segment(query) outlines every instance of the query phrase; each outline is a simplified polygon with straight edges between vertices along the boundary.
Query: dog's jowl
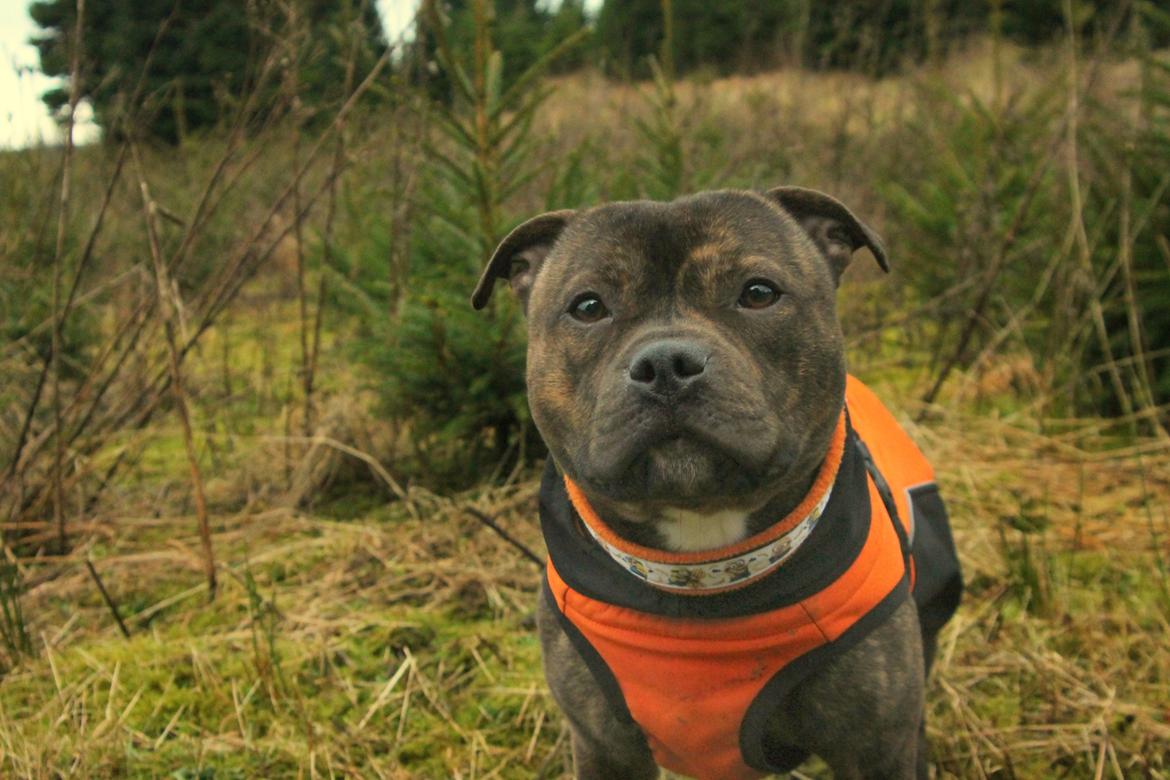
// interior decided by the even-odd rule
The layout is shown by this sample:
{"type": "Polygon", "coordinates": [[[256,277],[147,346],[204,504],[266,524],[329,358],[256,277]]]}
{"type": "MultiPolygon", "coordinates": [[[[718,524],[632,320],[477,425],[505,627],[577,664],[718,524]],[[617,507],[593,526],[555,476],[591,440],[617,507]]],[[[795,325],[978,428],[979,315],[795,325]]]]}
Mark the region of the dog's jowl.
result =
{"type": "Polygon", "coordinates": [[[546,677],[569,723],[579,778],[653,778],[662,766],[685,775],[714,780],[753,778],[793,768],[810,754],[820,755],[840,778],[905,778],[926,775],[922,695],[938,632],[958,606],[962,585],[945,512],[930,464],[871,391],[847,373],[835,304],[837,284],[856,250],[865,248],[887,269],[881,239],[839,202],[816,191],[786,186],[766,192],[712,191],[665,203],[638,201],[539,215],[518,227],[499,245],[472,298],[484,307],[497,280],[508,279],[527,315],[529,338],[527,379],[532,414],[551,454],[541,489],[540,514],[549,557],[538,613],[546,677]]]}

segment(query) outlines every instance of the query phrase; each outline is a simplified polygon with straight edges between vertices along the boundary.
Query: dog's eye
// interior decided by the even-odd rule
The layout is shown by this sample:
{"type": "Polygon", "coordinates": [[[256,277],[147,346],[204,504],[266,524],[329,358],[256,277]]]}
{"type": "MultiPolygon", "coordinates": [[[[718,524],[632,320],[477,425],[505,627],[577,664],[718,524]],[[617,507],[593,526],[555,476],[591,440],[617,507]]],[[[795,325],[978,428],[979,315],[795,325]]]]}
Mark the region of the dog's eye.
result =
{"type": "Polygon", "coordinates": [[[597,295],[591,293],[587,293],[577,297],[569,307],[569,314],[575,319],[584,323],[595,323],[609,316],[609,311],[597,295]]]}
{"type": "Polygon", "coordinates": [[[738,300],[738,305],[744,308],[755,309],[765,308],[776,302],[781,294],[769,283],[757,280],[748,283],[744,288],[738,300]]]}

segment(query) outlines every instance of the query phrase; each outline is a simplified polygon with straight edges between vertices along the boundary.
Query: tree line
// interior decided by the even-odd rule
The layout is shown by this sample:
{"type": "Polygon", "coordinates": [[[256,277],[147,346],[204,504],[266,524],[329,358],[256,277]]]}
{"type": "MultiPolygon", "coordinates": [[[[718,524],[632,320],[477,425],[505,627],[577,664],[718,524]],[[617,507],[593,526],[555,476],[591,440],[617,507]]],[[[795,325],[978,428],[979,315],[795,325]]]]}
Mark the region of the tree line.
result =
{"type": "MultiPolygon", "coordinates": [[[[562,0],[556,6],[534,0],[497,0],[491,5],[493,36],[503,58],[501,81],[507,84],[582,27],[592,32],[588,43],[557,59],[554,68],[562,72],[593,66],[617,79],[647,78],[654,57],[678,74],[706,72],[722,75],[757,71],[783,65],[849,69],[877,75],[945,54],[973,35],[991,31],[1026,45],[1039,45],[1072,31],[1087,39],[1117,34],[1142,6],[1170,13],[1170,0],[1071,0],[1069,14],[1064,0],[845,0],[829,3],[806,0],[722,0],[605,0],[594,19],[587,15],[582,0],[562,0]]],[[[249,97],[271,107],[253,114],[262,118],[299,106],[324,105],[336,98],[344,82],[346,28],[358,27],[363,44],[357,64],[369,66],[388,46],[372,0],[255,0],[244,4],[229,0],[87,0],[81,27],[79,95],[89,100],[109,138],[120,134],[116,119],[134,108],[134,130],[172,144],[194,131],[218,126],[249,97]],[[260,52],[278,52],[283,45],[290,51],[274,60],[281,73],[265,79],[260,52]]],[[[76,23],[76,0],[38,0],[29,13],[42,30],[35,40],[45,74],[68,78],[76,23]]],[[[437,98],[451,93],[445,69],[438,66],[434,32],[421,24],[395,58],[395,65],[437,98]]],[[[471,0],[444,0],[438,3],[452,51],[470,51],[474,44],[475,16],[471,0]]],[[[69,100],[69,87],[64,85],[45,94],[45,103],[58,114],[69,100]]]]}

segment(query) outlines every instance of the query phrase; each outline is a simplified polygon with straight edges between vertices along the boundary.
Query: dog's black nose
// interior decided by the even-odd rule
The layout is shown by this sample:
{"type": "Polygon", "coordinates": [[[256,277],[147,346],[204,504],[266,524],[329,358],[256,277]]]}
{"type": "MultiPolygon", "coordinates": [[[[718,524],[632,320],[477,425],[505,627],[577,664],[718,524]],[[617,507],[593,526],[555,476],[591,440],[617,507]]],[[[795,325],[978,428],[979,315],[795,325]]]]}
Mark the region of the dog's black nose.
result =
{"type": "Polygon", "coordinates": [[[709,357],[708,352],[695,343],[678,339],[663,339],[646,345],[634,355],[629,366],[630,383],[640,391],[656,395],[667,396],[679,393],[703,374],[709,357]]]}

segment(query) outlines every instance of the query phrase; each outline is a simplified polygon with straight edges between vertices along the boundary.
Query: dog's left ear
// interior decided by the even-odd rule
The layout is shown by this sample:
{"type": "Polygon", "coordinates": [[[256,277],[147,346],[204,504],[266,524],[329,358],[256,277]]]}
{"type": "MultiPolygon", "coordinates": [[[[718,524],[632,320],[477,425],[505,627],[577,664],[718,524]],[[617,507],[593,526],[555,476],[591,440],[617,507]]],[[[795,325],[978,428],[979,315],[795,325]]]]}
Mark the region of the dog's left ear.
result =
{"type": "Polygon", "coordinates": [[[529,294],[540,266],[564,228],[576,213],[572,210],[559,210],[545,213],[530,219],[512,230],[497,247],[487,265],[472,295],[471,302],[476,310],[484,308],[490,299],[495,282],[499,279],[508,279],[526,315],[529,294]]]}
{"type": "Polygon", "coordinates": [[[836,280],[839,284],[841,276],[851,260],[854,251],[864,246],[871,251],[883,271],[889,272],[887,256],[880,236],[860,220],[843,204],[831,196],[814,190],[797,187],[776,187],[765,194],[774,200],[787,212],[799,222],[828,260],[836,280]]]}

